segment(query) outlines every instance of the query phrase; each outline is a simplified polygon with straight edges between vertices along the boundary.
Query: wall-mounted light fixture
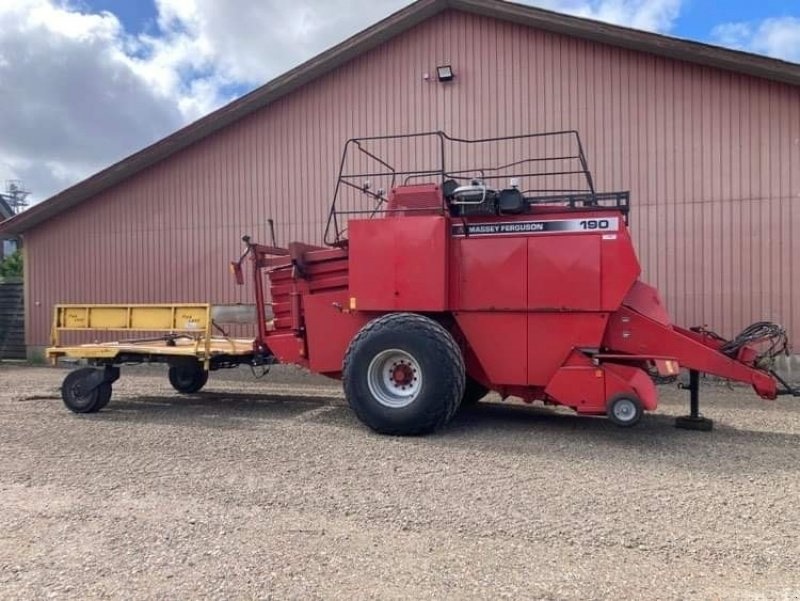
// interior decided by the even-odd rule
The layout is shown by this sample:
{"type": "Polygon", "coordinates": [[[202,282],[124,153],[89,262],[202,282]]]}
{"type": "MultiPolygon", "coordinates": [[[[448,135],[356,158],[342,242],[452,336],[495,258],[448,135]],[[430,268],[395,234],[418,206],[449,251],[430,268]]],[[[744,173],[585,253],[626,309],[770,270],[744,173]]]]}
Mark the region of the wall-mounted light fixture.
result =
{"type": "Polygon", "coordinates": [[[438,82],[446,82],[454,80],[454,73],[451,65],[442,65],[436,67],[438,82]]]}

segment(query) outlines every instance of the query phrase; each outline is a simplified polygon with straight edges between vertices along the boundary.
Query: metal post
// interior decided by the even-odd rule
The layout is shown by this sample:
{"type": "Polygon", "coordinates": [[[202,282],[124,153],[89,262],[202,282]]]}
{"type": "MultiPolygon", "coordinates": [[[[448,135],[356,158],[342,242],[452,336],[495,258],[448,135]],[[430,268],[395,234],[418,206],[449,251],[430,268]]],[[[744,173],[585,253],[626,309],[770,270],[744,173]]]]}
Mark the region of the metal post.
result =
{"type": "Polygon", "coordinates": [[[695,370],[690,370],[689,388],[690,398],[690,416],[692,419],[696,419],[700,417],[699,410],[699,372],[695,370]]]}
{"type": "Polygon", "coordinates": [[[700,385],[699,372],[696,370],[690,370],[689,375],[689,383],[688,388],[690,396],[690,415],[676,418],[675,427],[683,429],[702,431],[711,431],[713,427],[713,420],[702,417],[699,411],[699,393],[700,385]]]}

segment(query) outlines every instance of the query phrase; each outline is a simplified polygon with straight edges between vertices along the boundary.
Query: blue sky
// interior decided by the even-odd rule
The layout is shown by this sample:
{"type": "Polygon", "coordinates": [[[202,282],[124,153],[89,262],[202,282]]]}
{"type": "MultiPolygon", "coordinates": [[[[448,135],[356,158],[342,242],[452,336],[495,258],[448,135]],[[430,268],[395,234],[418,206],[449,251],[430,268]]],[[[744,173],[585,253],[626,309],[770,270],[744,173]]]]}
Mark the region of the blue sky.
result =
{"type": "Polygon", "coordinates": [[[116,15],[129,33],[136,34],[155,30],[158,14],[155,4],[152,0],[83,0],[82,4],[90,10],[97,12],[102,11],[108,11],[116,15]]]}
{"type": "MultiPolygon", "coordinates": [[[[273,78],[406,5],[411,0],[0,0],[0,82],[15,82],[4,88],[4,104],[0,116],[0,181],[19,178],[32,193],[32,200],[39,201],[145,146],[273,78]]],[[[516,0],[523,3],[618,24],[731,47],[800,63],[800,0],[516,0]]]]}

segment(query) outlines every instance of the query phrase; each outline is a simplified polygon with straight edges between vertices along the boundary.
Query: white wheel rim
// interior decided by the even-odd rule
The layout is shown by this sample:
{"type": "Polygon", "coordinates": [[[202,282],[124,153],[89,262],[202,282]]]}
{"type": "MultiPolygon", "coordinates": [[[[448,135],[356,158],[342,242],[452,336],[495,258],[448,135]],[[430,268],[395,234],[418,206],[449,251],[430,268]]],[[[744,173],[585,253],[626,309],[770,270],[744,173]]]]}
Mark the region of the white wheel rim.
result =
{"type": "Polygon", "coordinates": [[[613,404],[612,411],[615,418],[621,422],[628,422],[632,421],[636,418],[637,408],[634,402],[629,399],[620,399],[613,404]]]}
{"type": "Polygon", "coordinates": [[[410,354],[405,351],[397,349],[388,349],[375,356],[369,364],[367,372],[367,380],[370,393],[381,405],[395,409],[406,407],[415,401],[420,391],[422,384],[422,374],[418,361],[410,354]]]}

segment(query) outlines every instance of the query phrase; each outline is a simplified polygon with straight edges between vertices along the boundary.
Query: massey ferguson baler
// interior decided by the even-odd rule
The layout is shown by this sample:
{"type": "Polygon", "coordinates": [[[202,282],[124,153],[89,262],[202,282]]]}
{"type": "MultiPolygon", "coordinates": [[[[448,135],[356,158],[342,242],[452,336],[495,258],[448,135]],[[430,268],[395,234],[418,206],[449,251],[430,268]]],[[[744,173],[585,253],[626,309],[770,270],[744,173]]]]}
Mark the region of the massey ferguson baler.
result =
{"type": "MultiPolygon", "coordinates": [[[[785,331],[775,324],[759,321],[729,341],[704,328],[686,329],[673,324],[656,290],[639,279],[641,272],[629,231],[630,204],[628,192],[597,193],[576,131],[475,140],[454,139],[441,132],[353,139],[346,143],[322,247],[294,241],[285,248],[257,243],[245,236],[246,253],[231,266],[239,284],[245,284],[243,261],[248,258],[255,306],[273,310],[253,310],[258,332],[251,346],[229,338],[210,340],[214,311],[185,324],[166,349],[100,355],[52,349],[52,355],[86,356],[106,370],[88,370],[66,382],[61,393],[72,411],[91,412],[107,403],[119,363],[138,359],[170,362],[170,380],[179,391],[194,392],[204,385],[208,370],[246,364],[292,363],[343,381],[346,398],[359,419],[377,432],[416,435],[443,427],[462,406],[477,402],[489,392],[568,407],[583,415],[604,415],[620,426],[633,426],[659,403],[653,376],[673,376],[688,369],[691,412],[676,424],[686,428],[711,429],[711,422],[699,415],[699,372],[749,384],[764,400],[795,392],[772,369],[772,358],[788,350],[785,331]],[[205,328],[207,338],[191,338],[191,323],[205,328]]],[[[171,327],[178,328],[178,315],[195,315],[183,308],[173,310],[171,327]]],[[[68,308],[55,326],[69,322],[68,308]]]]}
{"type": "MultiPolygon", "coordinates": [[[[767,322],[756,323],[731,341],[703,328],[684,329],[672,323],[656,289],[639,280],[641,272],[628,227],[629,193],[596,193],[577,132],[562,132],[474,141],[458,140],[439,132],[408,136],[353,139],[346,146],[326,233],[327,248],[292,242],[286,249],[247,242],[257,306],[266,303],[265,276],[268,280],[274,317],[271,324],[260,311],[255,351],[342,380],[348,402],[358,417],[373,430],[397,435],[429,432],[448,423],[460,406],[477,402],[492,389],[501,395],[565,406],[585,415],[606,415],[619,426],[632,426],[659,401],[652,374],[676,375],[681,367],[690,371],[691,414],[677,423],[688,428],[709,429],[712,423],[698,415],[699,372],[750,384],[764,400],[792,391],[771,369],[771,358],[788,349],[783,328],[767,322]],[[439,169],[396,169],[378,150],[392,151],[399,141],[413,147],[403,157],[416,159],[421,139],[434,139],[439,169]],[[365,210],[343,200],[347,191],[367,197],[373,205],[365,210]],[[522,159],[509,153],[530,142],[542,151],[522,159]],[[496,160],[487,167],[465,167],[464,162],[481,158],[486,151],[496,160]],[[447,151],[454,149],[461,163],[454,167],[446,163],[447,151]],[[389,178],[388,193],[371,182],[377,178],[389,178]],[[361,159],[362,172],[347,170],[361,159]]],[[[233,266],[242,282],[241,260],[233,266]]]]}

